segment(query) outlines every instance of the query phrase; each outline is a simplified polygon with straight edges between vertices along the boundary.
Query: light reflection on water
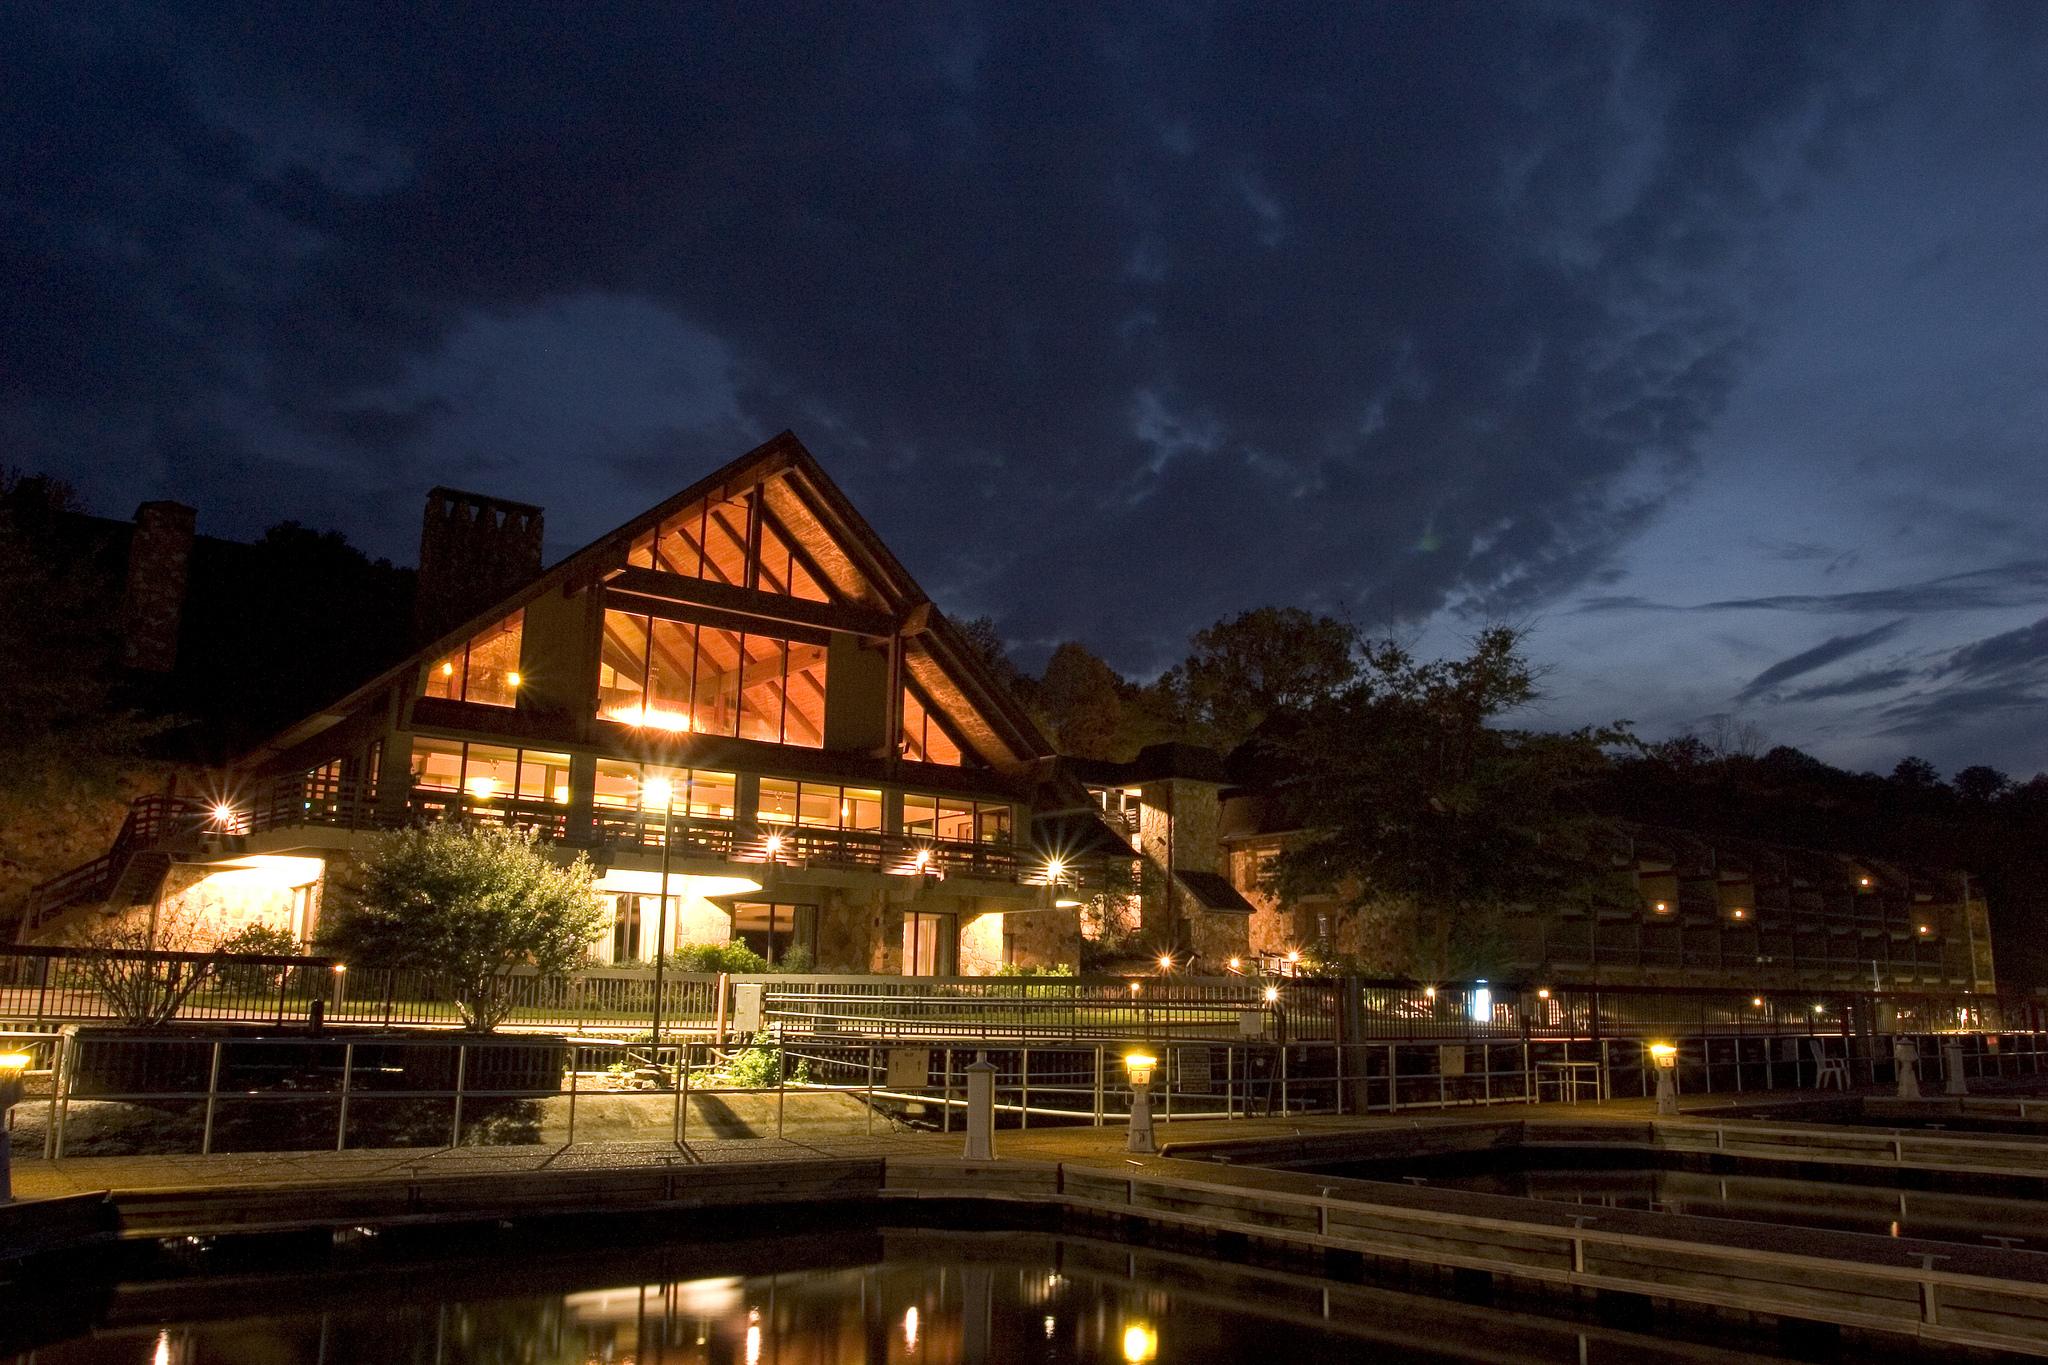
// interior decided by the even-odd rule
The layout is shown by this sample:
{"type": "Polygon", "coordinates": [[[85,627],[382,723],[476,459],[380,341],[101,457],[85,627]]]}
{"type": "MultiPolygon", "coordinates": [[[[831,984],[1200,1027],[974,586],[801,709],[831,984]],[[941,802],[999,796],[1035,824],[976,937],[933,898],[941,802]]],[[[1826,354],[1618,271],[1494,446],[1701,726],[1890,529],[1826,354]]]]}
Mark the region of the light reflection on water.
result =
{"type": "Polygon", "coordinates": [[[1666,1326],[1650,1335],[1553,1319],[1526,1305],[1493,1307],[1369,1285],[1338,1285],[1279,1270],[1227,1265],[1184,1254],[1040,1233],[887,1232],[827,1240],[652,1250],[640,1262],[662,1267],[664,1278],[619,1282],[619,1265],[636,1263],[630,1252],[548,1262],[544,1245],[525,1244],[532,1264],[513,1266],[514,1241],[490,1256],[247,1276],[237,1267],[130,1286],[115,1295],[90,1331],[9,1358],[18,1365],[288,1365],[389,1361],[420,1365],[931,1365],[941,1362],[1042,1362],[1046,1365],[1382,1360],[1499,1362],[1507,1339],[1516,1361],[1630,1362],[1762,1359],[1676,1340],[1666,1326]],[[761,1274],[761,1264],[811,1267],[761,1274]]]}

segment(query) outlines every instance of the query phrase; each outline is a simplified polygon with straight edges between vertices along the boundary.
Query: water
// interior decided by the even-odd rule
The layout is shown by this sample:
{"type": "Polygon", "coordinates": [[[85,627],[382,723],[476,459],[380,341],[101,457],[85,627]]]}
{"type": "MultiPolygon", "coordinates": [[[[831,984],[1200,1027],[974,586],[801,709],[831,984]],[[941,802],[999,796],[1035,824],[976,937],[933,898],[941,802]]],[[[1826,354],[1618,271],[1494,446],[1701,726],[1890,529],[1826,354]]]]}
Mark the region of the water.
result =
{"type": "Polygon", "coordinates": [[[829,1362],[1201,1362],[1388,1361],[1729,1362],[1778,1358],[1771,1338],[1745,1343],[1725,1325],[1693,1331],[1665,1319],[1633,1329],[1554,1316],[1525,1300],[1478,1303],[1383,1286],[1335,1284],[1293,1273],[1039,1232],[834,1231],[742,1241],[610,1248],[570,1245],[605,1239],[599,1223],[570,1234],[554,1223],[545,1230],[508,1225],[486,1234],[389,1233],[340,1246],[230,1242],[158,1256],[92,1293],[67,1276],[60,1293],[0,1287],[0,1361],[26,1365],[319,1365],[334,1361],[430,1365],[825,1365],[829,1362]]]}
{"type": "Polygon", "coordinates": [[[1733,1160],[1715,1162],[1726,1170],[1688,1169],[1689,1158],[1673,1154],[1629,1153],[1588,1149],[1576,1158],[1554,1149],[1508,1150],[1319,1168],[1324,1172],[1392,1183],[1407,1182],[1593,1207],[1660,1212],[1870,1234],[2048,1250],[2048,1204],[2015,1192],[1997,1194],[1902,1188],[1886,1183],[1859,1183],[1851,1176],[1765,1174],[1733,1160]]]}

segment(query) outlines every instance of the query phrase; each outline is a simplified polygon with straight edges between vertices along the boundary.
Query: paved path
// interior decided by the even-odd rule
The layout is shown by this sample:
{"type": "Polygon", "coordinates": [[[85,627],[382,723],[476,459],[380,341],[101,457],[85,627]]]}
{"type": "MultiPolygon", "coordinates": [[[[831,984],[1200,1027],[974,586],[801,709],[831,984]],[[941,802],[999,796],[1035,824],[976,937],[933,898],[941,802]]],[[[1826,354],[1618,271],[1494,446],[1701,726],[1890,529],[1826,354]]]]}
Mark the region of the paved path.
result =
{"type": "MultiPolygon", "coordinates": [[[[906,1155],[957,1155],[964,1139],[958,1134],[910,1133],[806,1139],[695,1139],[682,1148],[666,1143],[606,1142],[553,1145],[234,1154],[70,1157],[57,1161],[16,1159],[12,1170],[16,1196],[30,1198],[90,1192],[361,1181],[387,1176],[464,1175],[556,1169],[587,1170],[906,1155]]],[[[1156,1126],[1160,1143],[1266,1138],[1327,1132],[1387,1130],[1532,1118],[1579,1121],[1645,1122],[1653,1116],[1652,1102],[1632,1099],[1595,1104],[1506,1105],[1345,1117],[1303,1116],[1233,1120],[1190,1120],[1156,1126]]],[[[1122,1158],[1126,1128],[1117,1124],[1101,1127],[1069,1127],[998,1131],[997,1154],[1065,1161],[1110,1161],[1122,1158]]],[[[1704,1114],[1729,1107],[1744,1097],[1727,1096],[1687,1106],[1687,1112],[1704,1114]]]]}

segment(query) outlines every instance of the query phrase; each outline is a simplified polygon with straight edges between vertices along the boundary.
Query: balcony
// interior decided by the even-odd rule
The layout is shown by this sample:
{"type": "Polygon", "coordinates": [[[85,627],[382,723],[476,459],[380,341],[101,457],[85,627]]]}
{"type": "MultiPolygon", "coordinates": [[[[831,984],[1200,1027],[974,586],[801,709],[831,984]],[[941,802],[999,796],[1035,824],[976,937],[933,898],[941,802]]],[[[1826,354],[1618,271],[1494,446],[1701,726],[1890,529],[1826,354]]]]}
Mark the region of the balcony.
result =
{"type": "MultiPolygon", "coordinates": [[[[600,805],[587,819],[576,819],[569,804],[512,795],[481,796],[447,789],[412,788],[401,801],[383,800],[340,778],[316,775],[274,779],[244,787],[219,805],[191,799],[148,797],[136,802],[120,838],[109,853],[38,888],[34,903],[38,925],[63,906],[104,898],[126,868],[143,856],[160,863],[175,855],[202,855],[214,843],[313,830],[372,831],[416,826],[449,819],[505,825],[533,832],[541,840],[595,853],[659,854],[668,842],[674,857],[937,878],[962,877],[1024,885],[1044,885],[1048,869],[1045,855],[1010,843],[951,841],[890,832],[737,821],[600,805]]],[[[1064,886],[1095,887],[1102,882],[1100,859],[1066,861],[1060,880],[1064,886]]]]}

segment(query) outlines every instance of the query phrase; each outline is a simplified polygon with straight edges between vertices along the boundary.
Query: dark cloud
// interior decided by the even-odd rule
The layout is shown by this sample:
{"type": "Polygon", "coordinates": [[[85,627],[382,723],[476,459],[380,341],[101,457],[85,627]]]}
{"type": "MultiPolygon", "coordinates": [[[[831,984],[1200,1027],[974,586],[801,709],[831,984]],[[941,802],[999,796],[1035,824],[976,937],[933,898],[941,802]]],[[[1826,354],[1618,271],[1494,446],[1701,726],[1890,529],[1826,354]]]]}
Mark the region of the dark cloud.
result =
{"type": "Polygon", "coordinates": [[[1887,52],[1860,13],[1832,7],[1335,7],[1313,15],[1254,6],[978,7],[587,11],[498,5],[462,12],[391,3],[250,13],[214,6],[7,12],[8,288],[0,341],[38,362],[9,378],[0,424],[21,462],[80,469],[109,497],[164,491],[206,502],[210,525],[316,518],[303,491],[360,480],[372,509],[343,517],[357,539],[403,554],[413,523],[380,516],[399,490],[488,473],[505,493],[547,501],[554,531],[593,533],[769,430],[796,427],[950,605],[996,611],[1019,640],[1081,634],[1134,668],[1164,660],[1193,624],[1268,599],[1340,606],[1367,622],[1527,610],[1606,575],[1616,550],[1686,482],[1752,342],[1745,264],[1784,196],[1775,168],[1825,153],[1857,106],[1859,65],[1887,52]],[[617,372],[679,334],[719,368],[664,389],[721,396],[649,417],[627,393],[581,409],[574,440],[540,417],[521,427],[470,421],[478,393],[544,386],[555,364],[617,372]],[[567,299],[631,299],[668,320],[651,331],[624,312],[503,359],[499,386],[465,387],[441,358],[492,328],[526,338],[567,299]],[[234,480],[201,470],[182,432],[232,437],[234,480]]]}
{"type": "Polygon", "coordinates": [[[1857,696],[1893,690],[1906,685],[1918,675],[1911,668],[1892,668],[1860,672],[1832,682],[1817,684],[1794,690],[1784,695],[1782,699],[1789,702],[1810,702],[1857,696]]]}
{"type": "Polygon", "coordinates": [[[1737,701],[1748,701],[1768,692],[1779,684],[1869,649],[1895,637],[1908,623],[1900,618],[1860,632],[1833,637],[1780,661],[1757,674],[1738,694],[1737,701]]]}
{"type": "Polygon", "coordinates": [[[2048,560],[2025,560],[1887,588],[1824,594],[1797,594],[1725,599],[1689,605],[1658,602],[1644,597],[1616,595],[1591,597],[1576,605],[1580,612],[1646,611],[1771,611],[1828,614],[1885,612],[1934,613],[2033,605],[2048,595],[2048,560]]]}
{"type": "Polygon", "coordinates": [[[1938,670],[1939,675],[1952,675],[1967,679],[1980,679],[2023,672],[2048,673],[2048,616],[2029,625],[1980,640],[1956,649],[1938,670]]]}

